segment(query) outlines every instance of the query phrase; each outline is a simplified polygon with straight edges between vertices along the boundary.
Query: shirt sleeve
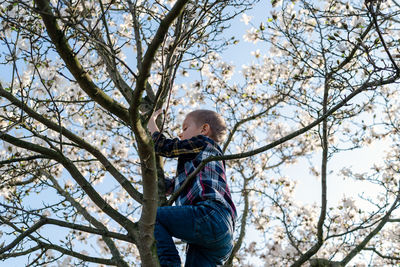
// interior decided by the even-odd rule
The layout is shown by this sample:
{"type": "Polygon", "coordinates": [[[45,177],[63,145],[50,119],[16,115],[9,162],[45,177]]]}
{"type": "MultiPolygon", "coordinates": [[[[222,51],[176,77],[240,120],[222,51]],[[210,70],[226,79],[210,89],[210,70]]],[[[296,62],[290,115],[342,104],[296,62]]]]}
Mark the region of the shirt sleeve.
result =
{"type": "Polygon", "coordinates": [[[206,145],[205,140],[201,136],[201,135],[190,138],[192,139],[181,140],[177,138],[171,139],[166,138],[164,135],[158,132],[155,132],[152,137],[155,144],[155,149],[156,153],[162,156],[173,158],[171,157],[188,156],[193,155],[199,153],[206,145]]]}

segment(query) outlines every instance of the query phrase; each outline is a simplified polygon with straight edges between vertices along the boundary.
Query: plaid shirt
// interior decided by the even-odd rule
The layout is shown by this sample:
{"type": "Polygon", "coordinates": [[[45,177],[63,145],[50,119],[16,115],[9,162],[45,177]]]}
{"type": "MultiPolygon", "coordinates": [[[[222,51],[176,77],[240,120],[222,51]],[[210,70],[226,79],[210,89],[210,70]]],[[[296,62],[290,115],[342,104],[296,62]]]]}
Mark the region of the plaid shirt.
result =
{"type": "MultiPolygon", "coordinates": [[[[162,134],[156,131],[153,135],[153,139],[155,143],[155,150],[157,154],[166,157],[178,157],[177,176],[173,179],[166,179],[167,194],[177,191],[181,186],[189,174],[195,170],[202,161],[210,156],[220,156],[224,154],[216,143],[211,139],[203,135],[199,135],[186,140],[172,139],[168,139],[162,134]]],[[[211,161],[205,165],[203,169],[198,173],[192,183],[180,194],[175,202],[178,205],[193,205],[200,201],[209,200],[217,201],[227,208],[231,213],[233,220],[236,218],[236,209],[232,199],[225,175],[225,163],[222,161],[211,161]]]]}

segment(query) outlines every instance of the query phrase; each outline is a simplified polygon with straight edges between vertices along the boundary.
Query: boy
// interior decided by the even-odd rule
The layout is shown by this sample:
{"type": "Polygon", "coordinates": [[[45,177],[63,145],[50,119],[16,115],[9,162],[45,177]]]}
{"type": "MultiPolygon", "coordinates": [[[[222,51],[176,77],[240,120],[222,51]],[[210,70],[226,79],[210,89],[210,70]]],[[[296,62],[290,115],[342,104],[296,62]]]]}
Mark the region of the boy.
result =
{"type": "MultiPolygon", "coordinates": [[[[181,266],[180,258],[172,238],[175,237],[184,240],[188,245],[185,267],[197,266],[202,267],[215,266],[222,263],[228,258],[233,246],[233,230],[236,212],[226,180],[225,173],[225,163],[221,161],[213,161],[206,164],[191,183],[179,196],[175,202],[175,206],[158,207],[154,234],[157,244],[157,252],[161,266],[176,267],[181,266]]],[[[195,110],[187,115],[182,126],[182,133],[176,139],[167,139],[157,128],[155,121],[161,111],[161,109],[153,114],[148,124],[148,128],[154,138],[156,154],[166,157],[178,157],[177,176],[174,180],[166,180],[167,193],[178,190],[186,178],[203,160],[210,156],[219,156],[223,153],[216,142],[221,142],[226,130],[225,122],[218,113],[208,110],[195,110]]]]}

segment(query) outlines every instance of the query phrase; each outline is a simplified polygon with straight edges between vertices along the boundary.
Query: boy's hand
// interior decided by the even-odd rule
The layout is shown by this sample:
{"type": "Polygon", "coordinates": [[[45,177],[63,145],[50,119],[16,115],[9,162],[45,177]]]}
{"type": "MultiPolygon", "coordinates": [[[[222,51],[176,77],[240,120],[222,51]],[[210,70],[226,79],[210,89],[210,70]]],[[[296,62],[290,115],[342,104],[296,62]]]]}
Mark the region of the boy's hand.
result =
{"type": "Polygon", "coordinates": [[[155,111],[151,116],[147,126],[151,134],[155,133],[153,132],[158,132],[159,130],[156,124],[156,120],[157,118],[163,111],[164,110],[160,109],[156,111],[155,111]]]}

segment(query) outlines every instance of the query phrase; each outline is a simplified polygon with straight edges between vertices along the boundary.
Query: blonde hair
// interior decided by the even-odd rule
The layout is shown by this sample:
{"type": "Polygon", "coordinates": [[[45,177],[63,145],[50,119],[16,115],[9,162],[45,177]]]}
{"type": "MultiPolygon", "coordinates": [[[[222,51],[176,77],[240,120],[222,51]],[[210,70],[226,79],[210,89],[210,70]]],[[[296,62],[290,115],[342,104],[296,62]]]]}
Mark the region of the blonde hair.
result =
{"type": "Polygon", "coordinates": [[[186,115],[189,117],[189,116],[194,119],[193,121],[195,122],[197,126],[201,126],[201,125],[206,123],[210,125],[211,133],[209,137],[218,143],[221,143],[225,137],[227,129],[226,124],[223,118],[217,113],[211,110],[199,109],[200,110],[195,110],[186,115]]]}

